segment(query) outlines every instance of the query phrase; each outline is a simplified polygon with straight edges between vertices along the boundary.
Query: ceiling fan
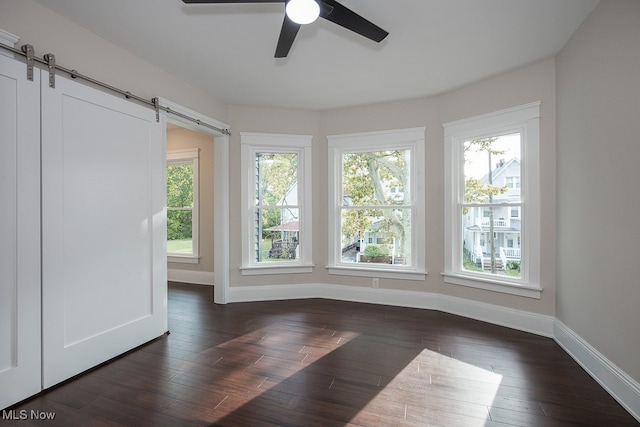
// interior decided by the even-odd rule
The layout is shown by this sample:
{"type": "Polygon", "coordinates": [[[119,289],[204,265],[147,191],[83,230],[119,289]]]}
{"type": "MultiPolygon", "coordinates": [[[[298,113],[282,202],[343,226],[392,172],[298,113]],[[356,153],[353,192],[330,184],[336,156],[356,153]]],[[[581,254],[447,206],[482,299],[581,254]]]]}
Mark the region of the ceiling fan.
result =
{"type": "Polygon", "coordinates": [[[275,58],[283,58],[287,56],[297,34],[301,26],[312,22],[321,17],[352,31],[376,42],[381,42],[389,33],[341,4],[334,0],[181,0],[187,4],[204,3],[208,4],[251,3],[284,3],[286,12],[275,53],[275,58]]]}

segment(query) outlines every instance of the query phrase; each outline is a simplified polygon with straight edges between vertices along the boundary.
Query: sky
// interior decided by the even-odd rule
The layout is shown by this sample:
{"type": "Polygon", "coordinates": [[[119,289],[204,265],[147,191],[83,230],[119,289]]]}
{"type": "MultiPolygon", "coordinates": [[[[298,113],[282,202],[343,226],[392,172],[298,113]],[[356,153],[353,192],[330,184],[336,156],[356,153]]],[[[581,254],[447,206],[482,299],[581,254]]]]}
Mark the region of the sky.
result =
{"type": "MultiPolygon", "coordinates": [[[[494,151],[502,151],[502,154],[492,154],[491,158],[492,168],[495,169],[497,163],[502,159],[507,161],[513,158],[521,158],[520,132],[512,134],[501,136],[494,142],[493,147],[494,151]]],[[[465,179],[470,178],[480,179],[489,173],[488,155],[486,151],[481,151],[469,150],[465,152],[465,160],[464,169],[465,179]]]]}

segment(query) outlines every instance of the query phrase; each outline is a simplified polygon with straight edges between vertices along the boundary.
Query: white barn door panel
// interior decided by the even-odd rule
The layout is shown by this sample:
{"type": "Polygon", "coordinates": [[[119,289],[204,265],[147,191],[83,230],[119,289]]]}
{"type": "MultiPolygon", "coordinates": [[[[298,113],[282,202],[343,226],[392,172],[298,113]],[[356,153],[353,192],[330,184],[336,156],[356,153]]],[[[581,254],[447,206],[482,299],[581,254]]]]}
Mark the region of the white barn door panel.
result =
{"type": "Polygon", "coordinates": [[[40,142],[39,73],[34,73],[34,81],[27,81],[25,65],[5,56],[0,56],[0,288],[0,410],[41,390],[41,345],[40,268],[40,142]]]}
{"type": "Polygon", "coordinates": [[[47,388],[167,332],[166,295],[164,156],[161,129],[153,110],[56,75],[55,89],[42,85],[42,205],[43,383],[47,388]]]}

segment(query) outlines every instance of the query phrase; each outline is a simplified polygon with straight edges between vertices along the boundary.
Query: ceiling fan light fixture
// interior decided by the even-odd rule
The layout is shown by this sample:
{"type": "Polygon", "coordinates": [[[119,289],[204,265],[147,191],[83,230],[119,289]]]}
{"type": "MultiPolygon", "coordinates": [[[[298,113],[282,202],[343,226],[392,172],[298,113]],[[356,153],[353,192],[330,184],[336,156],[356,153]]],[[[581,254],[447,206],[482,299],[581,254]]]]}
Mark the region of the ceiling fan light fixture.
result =
{"type": "Polygon", "coordinates": [[[320,12],[320,8],[317,2],[313,0],[289,0],[286,5],[286,13],[289,19],[299,24],[308,24],[314,22],[319,16],[320,12]]]}

